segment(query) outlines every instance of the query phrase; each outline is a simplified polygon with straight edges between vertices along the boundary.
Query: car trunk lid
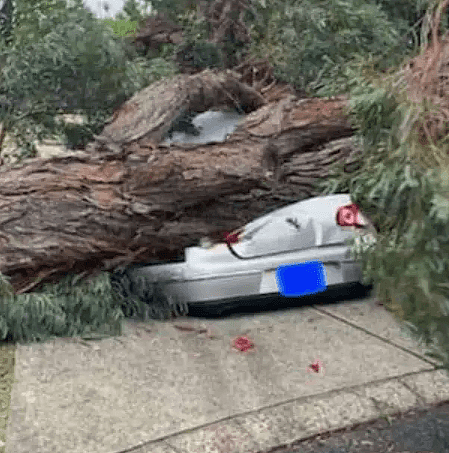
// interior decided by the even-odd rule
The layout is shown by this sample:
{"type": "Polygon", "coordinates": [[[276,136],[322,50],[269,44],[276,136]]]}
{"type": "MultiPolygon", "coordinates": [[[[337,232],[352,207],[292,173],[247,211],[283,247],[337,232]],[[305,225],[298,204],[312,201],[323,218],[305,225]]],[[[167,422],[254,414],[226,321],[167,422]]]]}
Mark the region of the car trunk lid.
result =
{"type": "Polygon", "coordinates": [[[354,229],[341,227],[336,224],[336,214],[339,207],[351,203],[350,195],[344,194],[322,197],[317,197],[299,202],[262,217],[250,223],[240,231],[234,233],[229,244],[232,251],[240,258],[249,258],[317,247],[341,244],[353,237],[354,229]]]}

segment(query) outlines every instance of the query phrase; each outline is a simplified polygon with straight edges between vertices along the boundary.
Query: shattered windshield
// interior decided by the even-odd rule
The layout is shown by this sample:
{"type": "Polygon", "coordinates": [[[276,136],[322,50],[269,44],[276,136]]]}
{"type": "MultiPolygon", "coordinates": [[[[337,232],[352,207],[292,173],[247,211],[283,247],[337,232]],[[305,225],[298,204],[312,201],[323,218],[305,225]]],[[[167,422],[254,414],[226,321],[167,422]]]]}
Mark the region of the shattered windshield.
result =
{"type": "Polygon", "coordinates": [[[225,141],[228,135],[232,134],[237,127],[239,123],[245,115],[239,113],[233,109],[227,110],[210,110],[202,113],[188,112],[176,119],[164,140],[163,144],[178,143],[203,144],[208,143],[225,141]]]}

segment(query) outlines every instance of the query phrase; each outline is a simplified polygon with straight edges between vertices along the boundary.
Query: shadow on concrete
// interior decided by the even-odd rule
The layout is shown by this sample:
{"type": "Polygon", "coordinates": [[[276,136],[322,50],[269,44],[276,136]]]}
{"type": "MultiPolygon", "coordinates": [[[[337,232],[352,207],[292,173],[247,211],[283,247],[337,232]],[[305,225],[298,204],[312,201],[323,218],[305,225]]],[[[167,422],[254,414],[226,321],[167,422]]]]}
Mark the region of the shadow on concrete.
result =
{"type": "Polygon", "coordinates": [[[217,318],[225,316],[240,315],[262,312],[268,312],[308,306],[335,303],[368,297],[372,294],[372,286],[365,287],[360,284],[354,284],[350,285],[344,285],[329,289],[322,293],[298,298],[291,298],[279,296],[262,296],[255,298],[243,298],[227,301],[220,301],[207,303],[189,304],[189,315],[195,317],[217,318]]]}

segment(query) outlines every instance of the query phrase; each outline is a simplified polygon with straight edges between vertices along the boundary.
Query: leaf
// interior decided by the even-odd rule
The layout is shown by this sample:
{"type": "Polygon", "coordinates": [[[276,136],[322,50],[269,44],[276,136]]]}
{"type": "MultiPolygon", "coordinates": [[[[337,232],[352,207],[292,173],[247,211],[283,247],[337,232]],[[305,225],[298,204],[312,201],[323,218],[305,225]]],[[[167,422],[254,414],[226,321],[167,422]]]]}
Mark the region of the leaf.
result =
{"type": "Polygon", "coordinates": [[[443,222],[449,222],[449,198],[440,194],[441,193],[435,193],[431,199],[431,203],[433,206],[430,211],[429,215],[443,222]]]}

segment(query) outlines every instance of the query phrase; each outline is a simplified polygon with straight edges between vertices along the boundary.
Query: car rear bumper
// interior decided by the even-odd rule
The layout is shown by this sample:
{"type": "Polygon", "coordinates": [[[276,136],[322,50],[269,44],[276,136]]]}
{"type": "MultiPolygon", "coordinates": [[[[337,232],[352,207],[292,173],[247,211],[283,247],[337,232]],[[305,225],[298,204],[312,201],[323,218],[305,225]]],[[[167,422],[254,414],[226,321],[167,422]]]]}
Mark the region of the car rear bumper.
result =
{"type": "Polygon", "coordinates": [[[190,302],[188,305],[188,313],[193,316],[221,316],[227,313],[236,312],[249,312],[288,308],[295,307],[299,305],[313,305],[327,303],[331,303],[343,300],[350,300],[356,298],[363,298],[370,294],[372,287],[364,285],[358,282],[335,285],[329,287],[326,291],[299,298],[297,297],[284,297],[277,294],[268,294],[264,295],[240,297],[236,298],[205,302],[190,302]]]}
{"type": "MultiPolygon", "coordinates": [[[[186,303],[208,303],[220,300],[259,296],[266,295],[279,295],[275,274],[275,270],[260,272],[261,271],[235,273],[229,276],[206,276],[193,279],[161,282],[163,285],[163,292],[176,300],[186,303]]],[[[327,288],[345,284],[361,282],[362,278],[362,271],[360,265],[353,261],[331,261],[327,262],[323,262],[326,274],[327,288]]]]}

